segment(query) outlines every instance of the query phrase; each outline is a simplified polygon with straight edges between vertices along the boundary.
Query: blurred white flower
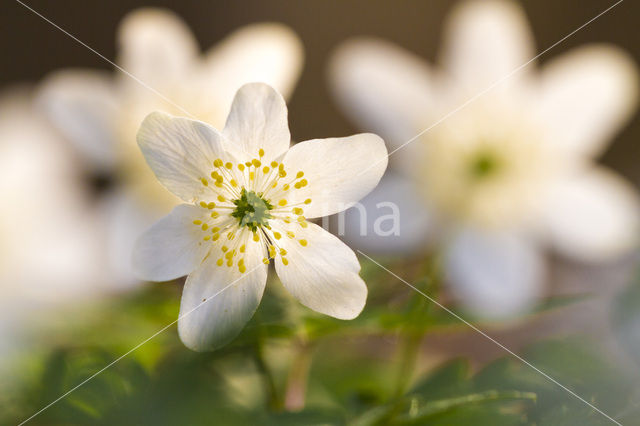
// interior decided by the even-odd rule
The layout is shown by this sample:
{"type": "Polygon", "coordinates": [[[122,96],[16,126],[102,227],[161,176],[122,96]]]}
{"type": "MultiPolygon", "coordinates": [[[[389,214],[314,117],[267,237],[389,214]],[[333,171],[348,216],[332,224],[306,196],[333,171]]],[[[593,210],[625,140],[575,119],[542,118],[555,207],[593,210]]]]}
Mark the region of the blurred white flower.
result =
{"type": "Polygon", "coordinates": [[[317,225],[305,220],[335,213],[355,203],[375,187],[386,169],[387,152],[383,141],[376,135],[362,134],[349,137],[314,140],[299,143],[291,147],[285,100],[273,88],[261,82],[244,85],[237,93],[224,128],[221,132],[205,123],[157,112],[149,115],[143,122],[138,134],[138,143],[150,167],[163,185],[184,202],[142,235],[134,250],[134,265],[140,277],[160,282],[189,274],[183,293],[178,325],[181,338],[186,345],[195,350],[215,349],[225,344],[238,334],[257,308],[265,287],[270,259],[274,259],[276,270],[285,288],[304,305],[319,312],[341,319],[355,318],[364,307],[368,290],[358,274],[360,266],[354,252],[337,238],[317,225]]]}
{"type": "MultiPolygon", "coordinates": [[[[392,155],[392,162],[403,176],[394,177],[393,188],[409,184],[411,189],[370,196],[398,202],[402,214],[416,210],[404,207],[396,194],[413,191],[415,198],[422,198],[427,231],[412,229],[413,218],[401,217],[401,234],[415,241],[416,233],[444,243],[448,277],[454,292],[467,306],[486,315],[505,315],[527,308],[542,291],[546,271],[539,245],[546,242],[565,255],[583,261],[605,261],[636,247],[639,229],[638,200],[634,189],[618,175],[592,161],[633,113],[637,99],[637,68],[625,53],[612,46],[594,45],[577,48],[546,63],[538,73],[531,65],[504,79],[536,54],[523,10],[513,1],[467,1],[456,7],[446,25],[444,44],[437,70],[408,52],[383,41],[367,39],[353,40],[342,45],[332,59],[331,84],[337,100],[363,127],[381,133],[395,149],[498,81],[503,81],[392,155]]],[[[351,239],[369,249],[385,250],[385,239],[356,238],[351,239]]]]}
{"type": "Polygon", "coordinates": [[[273,85],[286,96],[290,95],[301,71],[303,56],[302,46],[296,35],[285,26],[273,23],[252,24],[238,30],[200,56],[196,40],[182,20],[169,11],[158,9],[140,9],[125,17],[118,31],[119,51],[117,63],[145,85],[122,73],[116,75],[92,70],[66,70],[55,73],[43,83],[40,102],[54,123],[89,161],[90,167],[117,176],[116,189],[104,199],[105,236],[110,247],[109,253],[116,279],[132,283],[130,256],[132,245],[142,229],[173,207],[179,200],[160,186],[147,167],[135,143],[136,132],[143,118],[152,111],[161,110],[183,116],[190,115],[219,127],[223,124],[235,92],[243,83],[259,81],[273,85]]]}
{"type": "Polygon", "coordinates": [[[99,265],[100,255],[97,239],[97,224],[92,220],[94,216],[89,198],[76,174],[78,169],[68,148],[43,117],[34,111],[28,89],[16,88],[0,94],[0,195],[3,199],[0,214],[0,330],[0,354],[18,350],[28,331],[46,318],[50,323],[52,310],[80,306],[82,302],[112,290],[101,278],[99,265]]]}

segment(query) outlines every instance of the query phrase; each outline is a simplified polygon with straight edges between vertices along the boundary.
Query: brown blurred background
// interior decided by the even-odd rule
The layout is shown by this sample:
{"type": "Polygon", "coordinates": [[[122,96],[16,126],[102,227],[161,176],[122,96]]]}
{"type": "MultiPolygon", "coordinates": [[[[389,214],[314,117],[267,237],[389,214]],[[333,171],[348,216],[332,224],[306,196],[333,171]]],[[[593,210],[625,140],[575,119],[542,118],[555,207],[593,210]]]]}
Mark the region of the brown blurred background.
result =
{"type": "MultiPolygon", "coordinates": [[[[280,21],[290,26],[301,36],[306,52],[304,72],[290,103],[292,135],[296,140],[343,135],[354,132],[353,126],[342,116],[331,99],[326,87],[326,66],[331,50],[348,37],[362,35],[372,35],[387,39],[409,49],[433,62],[440,42],[443,19],[456,1],[448,0],[397,1],[365,0],[317,0],[295,1],[291,0],[211,1],[172,1],[160,0],[153,2],[122,0],[99,1],[63,0],[59,1],[23,0],[26,4],[110,59],[116,57],[115,32],[121,18],[132,9],[144,6],[162,6],[171,9],[183,17],[195,34],[202,48],[206,49],[234,29],[245,24],[261,21],[280,21]]],[[[0,87],[19,82],[36,82],[52,70],[69,67],[88,67],[111,69],[111,65],[14,0],[7,0],[0,3],[1,52],[0,87]]],[[[537,44],[538,52],[544,50],[616,2],[612,0],[523,0],[537,44]]],[[[640,32],[637,27],[640,16],[640,2],[626,0],[541,57],[542,62],[573,47],[592,42],[608,42],[624,47],[640,64],[640,32]]],[[[603,161],[617,170],[640,186],[640,169],[636,165],[640,135],[640,119],[637,113],[634,120],[627,126],[604,156],[603,161]]]]}

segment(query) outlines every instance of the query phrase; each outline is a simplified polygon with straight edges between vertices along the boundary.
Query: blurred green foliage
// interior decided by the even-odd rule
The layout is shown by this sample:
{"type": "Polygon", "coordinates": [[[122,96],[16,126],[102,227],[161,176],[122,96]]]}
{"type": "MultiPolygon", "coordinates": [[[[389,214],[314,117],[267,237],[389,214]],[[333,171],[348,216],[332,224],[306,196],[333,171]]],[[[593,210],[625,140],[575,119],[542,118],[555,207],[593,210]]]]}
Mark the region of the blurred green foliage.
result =
{"type": "MultiPolygon", "coordinates": [[[[182,346],[173,325],[31,420],[33,425],[360,425],[611,425],[610,421],[520,361],[507,355],[479,368],[464,358],[449,359],[415,378],[415,370],[423,360],[422,338],[432,332],[464,330],[466,326],[420,295],[389,280],[365,263],[362,269],[371,294],[366,309],[358,319],[344,322],[318,315],[294,302],[277,281],[270,282],[260,308],[240,336],[224,349],[211,353],[195,353],[182,346]],[[291,407],[291,400],[297,397],[304,403],[291,407]]],[[[180,286],[176,284],[155,284],[134,295],[91,309],[90,319],[56,331],[56,340],[45,341],[41,349],[25,355],[20,361],[22,384],[0,398],[0,424],[18,424],[170,323],[178,316],[180,286]]],[[[637,372],[631,374],[604,354],[597,343],[578,336],[535,343],[522,352],[523,357],[540,369],[626,425],[640,424],[635,404],[639,382],[637,372]]],[[[437,294],[438,286],[434,274],[435,263],[410,271],[421,278],[415,285],[429,294],[437,294]]],[[[539,310],[556,309],[570,301],[546,301],[539,310]]],[[[639,312],[626,296],[622,302],[627,310],[639,312]]],[[[622,313],[616,323],[624,324],[622,313]]]]}

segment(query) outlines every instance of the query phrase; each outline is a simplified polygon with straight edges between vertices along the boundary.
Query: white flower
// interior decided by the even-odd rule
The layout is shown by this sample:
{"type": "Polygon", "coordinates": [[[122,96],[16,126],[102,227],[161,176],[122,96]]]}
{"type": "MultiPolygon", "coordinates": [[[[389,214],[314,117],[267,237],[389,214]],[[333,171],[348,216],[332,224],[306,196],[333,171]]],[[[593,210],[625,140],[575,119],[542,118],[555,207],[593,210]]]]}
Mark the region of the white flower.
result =
{"type": "MultiPolygon", "coordinates": [[[[385,186],[409,186],[413,189],[371,197],[394,199],[395,194],[413,191],[415,198],[421,198],[431,237],[445,240],[448,277],[457,295],[471,307],[486,314],[508,314],[528,306],[541,291],[546,271],[539,247],[546,242],[562,253],[582,261],[604,261],[636,247],[639,228],[638,200],[634,189],[619,176],[592,161],[632,114],[637,100],[637,68],[625,53],[612,46],[588,46],[575,49],[546,63],[538,74],[532,65],[512,73],[536,55],[523,11],[514,1],[470,1],[457,6],[446,26],[444,47],[437,70],[411,54],[385,42],[374,40],[354,40],[341,47],[333,59],[331,79],[335,94],[346,110],[365,127],[381,133],[395,148],[429,128],[423,135],[391,156],[403,177],[385,186]],[[494,86],[471,103],[467,101],[494,86]]],[[[406,226],[410,221],[404,216],[402,233],[416,239],[413,230],[406,226]]]]}
{"type": "Polygon", "coordinates": [[[182,298],[178,327],[181,338],[186,345],[195,350],[216,349],[237,335],[256,309],[263,294],[270,259],[274,260],[276,270],[285,288],[304,305],[319,312],[341,319],[353,319],[364,307],[367,289],[358,274],[360,267],[355,254],[337,238],[306,219],[332,214],[351,206],[375,187],[385,170],[387,152],[383,141],[373,134],[362,134],[349,137],[313,140],[299,143],[291,147],[286,105],[281,96],[269,86],[261,83],[243,85],[236,95],[224,128],[221,132],[205,123],[156,112],[149,115],[143,122],[138,134],[138,143],[149,165],[161,183],[175,195],[187,203],[178,206],[143,235],[134,249],[134,264],[139,275],[147,280],[162,281],[188,275],[182,298]]]}
{"type": "Polygon", "coordinates": [[[109,254],[116,278],[127,283],[132,280],[128,254],[140,231],[177,204],[180,200],[163,189],[146,166],[135,142],[136,131],[144,117],[152,111],[161,110],[183,116],[192,115],[198,119],[222,127],[236,90],[247,82],[266,82],[287,96],[292,92],[301,70],[303,54],[301,44],[296,35],[285,26],[273,23],[252,24],[238,30],[200,56],[196,40],[184,23],[171,12],[160,9],[141,9],[126,15],[118,31],[119,52],[117,63],[139,81],[123,73],[114,75],[94,70],[66,70],[54,73],[42,85],[40,103],[54,123],[89,161],[89,168],[115,176],[116,187],[104,200],[105,237],[110,247],[109,254]]]}
{"type": "Polygon", "coordinates": [[[52,312],[81,306],[83,301],[103,295],[113,289],[101,278],[99,265],[100,252],[96,242],[97,228],[92,221],[93,214],[88,194],[84,192],[75,173],[77,169],[71,153],[44,118],[33,110],[30,93],[24,89],[5,89],[0,99],[0,195],[2,202],[0,213],[0,324],[0,361],[7,351],[19,352],[28,332],[32,332],[46,318],[50,323],[52,312]]]}

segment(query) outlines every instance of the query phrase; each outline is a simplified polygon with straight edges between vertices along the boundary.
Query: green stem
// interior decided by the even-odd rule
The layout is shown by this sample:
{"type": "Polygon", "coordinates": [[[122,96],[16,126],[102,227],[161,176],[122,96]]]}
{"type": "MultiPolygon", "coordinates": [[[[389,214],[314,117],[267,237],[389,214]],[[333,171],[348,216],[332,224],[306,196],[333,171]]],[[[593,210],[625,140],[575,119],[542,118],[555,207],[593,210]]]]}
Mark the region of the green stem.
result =
{"type": "Polygon", "coordinates": [[[254,361],[258,370],[261,374],[266,395],[267,395],[267,403],[269,408],[274,411],[281,411],[284,406],[282,399],[280,398],[273,374],[272,373],[264,358],[263,341],[261,333],[259,333],[254,349],[253,355],[254,361]]]}
{"type": "MultiPolygon", "coordinates": [[[[420,294],[414,293],[410,302],[414,303],[407,316],[407,324],[400,330],[402,340],[399,352],[399,364],[395,390],[392,396],[397,399],[404,395],[411,380],[418,360],[421,344],[425,333],[424,328],[420,327],[417,330],[414,324],[425,320],[425,313],[430,311],[429,301],[420,294]]],[[[439,290],[441,278],[438,255],[431,255],[426,263],[424,279],[420,280],[422,283],[421,290],[435,297],[439,290]]]]}
{"type": "Polygon", "coordinates": [[[289,411],[301,411],[304,407],[308,376],[310,370],[312,349],[310,344],[301,340],[298,344],[297,353],[289,372],[284,400],[285,409],[289,411]]]}

